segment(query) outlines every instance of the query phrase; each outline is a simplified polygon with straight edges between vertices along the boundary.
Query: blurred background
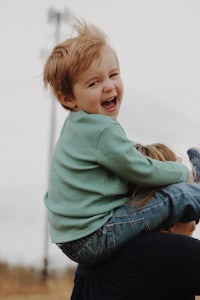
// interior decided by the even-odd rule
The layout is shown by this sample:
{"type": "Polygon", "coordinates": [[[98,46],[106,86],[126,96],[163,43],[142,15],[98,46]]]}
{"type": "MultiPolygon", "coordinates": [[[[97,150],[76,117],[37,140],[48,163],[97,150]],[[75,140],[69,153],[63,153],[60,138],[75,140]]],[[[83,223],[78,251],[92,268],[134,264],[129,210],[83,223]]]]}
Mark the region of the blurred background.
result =
{"type": "MultiPolygon", "coordinates": [[[[72,0],[0,0],[0,26],[1,30],[0,67],[0,199],[0,260],[12,264],[20,264],[41,267],[47,259],[49,269],[60,269],[71,263],[47,238],[46,221],[46,212],[43,202],[43,196],[46,191],[50,151],[57,138],[67,112],[58,105],[52,105],[52,98],[43,87],[42,74],[45,58],[57,41],[65,40],[71,33],[70,23],[74,15],[94,23],[105,31],[118,54],[125,88],[124,100],[119,118],[129,137],[135,141],[144,143],[161,142],[168,144],[182,157],[184,162],[189,166],[186,151],[190,146],[200,146],[200,58],[200,0],[100,0],[72,0]]],[[[193,236],[199,237],[199,226],[193,236]]]]}

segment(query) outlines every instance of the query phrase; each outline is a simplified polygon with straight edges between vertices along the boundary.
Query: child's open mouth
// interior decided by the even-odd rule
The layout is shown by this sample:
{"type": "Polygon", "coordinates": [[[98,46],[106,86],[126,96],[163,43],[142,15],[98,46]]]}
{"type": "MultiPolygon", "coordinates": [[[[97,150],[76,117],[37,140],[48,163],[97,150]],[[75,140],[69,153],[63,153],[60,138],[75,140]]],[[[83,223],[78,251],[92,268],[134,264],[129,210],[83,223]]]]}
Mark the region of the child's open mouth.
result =
{"type": "Polygon", "coordinates": [[[114,98],[113,98],[109,100],[104,101],[102,104],[103,107],[107,109],[111,109],[115,108],[117,100],[115,96],[114,98]]]}

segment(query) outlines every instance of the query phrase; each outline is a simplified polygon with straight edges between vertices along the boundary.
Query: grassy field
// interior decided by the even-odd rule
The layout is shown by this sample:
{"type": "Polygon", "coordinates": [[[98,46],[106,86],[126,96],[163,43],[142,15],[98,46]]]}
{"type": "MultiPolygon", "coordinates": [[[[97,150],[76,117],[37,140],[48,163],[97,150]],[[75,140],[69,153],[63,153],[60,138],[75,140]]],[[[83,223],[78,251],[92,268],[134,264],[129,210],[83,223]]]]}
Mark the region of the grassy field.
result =
{"type": "MultiPolygon", "coordinates": [[[[11,267],[4,263],[0,263],[0,300],[70,300],[71,293],[73,285],[74,273],[74,269],[70,269],[66,270],[66,272],[59,276],[54,274],[49,274],[45,282],[42,278],[40,271],[32,268],[25,268],[21,266],[15,267],[11,267]]],[[[200,295],[195,299],[200,300],[200,295]]]]}
{"type": "Polygon", "coordinates": [[[45,282],[42,278],[41,272],[32,268],[25,268],[21,266],[11,267],[3,263],[0,263],[0,299],[3,300],[65,300],[69,300],[70,298],[73,285],[74,274],[74,270],[69,268],[66,272],[59,276],[54,274],[49,274],[45,282]]]}

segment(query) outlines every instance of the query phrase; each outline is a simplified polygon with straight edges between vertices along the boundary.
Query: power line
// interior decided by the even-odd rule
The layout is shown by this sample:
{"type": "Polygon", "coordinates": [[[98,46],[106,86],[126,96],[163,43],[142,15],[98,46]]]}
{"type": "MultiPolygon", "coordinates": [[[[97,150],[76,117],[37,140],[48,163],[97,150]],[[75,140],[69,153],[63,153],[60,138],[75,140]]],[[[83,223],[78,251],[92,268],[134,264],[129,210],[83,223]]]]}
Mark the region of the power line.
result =
{"type": "MultiPolygon", "coordinates": [[[[58,11],[53,8],[50,8],[48,12],[48,22],[50,23],[54,23],[55,27],[54,40],[55,44],[58,44],[60,40],[60,32],[61,22],[69,22],[70,18],[71,18],[71,14],[68,9],[64,9],[62,12],[58,11]]],[[[56,102],[52,94],[51,97],[51,112],[50,121],[49,142],[49,163],[52,154],[55,141],[56,125],[56,102]]],[[[48,265],[49,263],[48,259],[49,253],[49,230],[48,217],[46,212],[45,220],[45,224],[44,243],[44,254],[43,263],[42,276],[42,280],[45,282],[47,278],[48,272],[48,265]]]]}

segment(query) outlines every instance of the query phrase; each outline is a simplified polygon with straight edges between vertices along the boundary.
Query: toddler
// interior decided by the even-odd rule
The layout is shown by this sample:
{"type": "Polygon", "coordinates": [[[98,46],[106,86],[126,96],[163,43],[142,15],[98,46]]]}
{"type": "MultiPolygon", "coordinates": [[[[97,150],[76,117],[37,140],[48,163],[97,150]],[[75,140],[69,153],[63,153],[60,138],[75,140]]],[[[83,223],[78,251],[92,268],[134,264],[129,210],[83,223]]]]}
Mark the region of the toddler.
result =
{"type": "Polygon", "coordinates": [[[48,190],[45,196],[45,204],[48,210],[51,238],[70,259],[82,264],[93,264],[108,257],[127,240],[143,232],[153,230],[170,216],[188,221],[198,218],[200,214],[200,186],[188,183],[192,178],[190,172],[183,164],[176,162],[163,162],[144,156],[134,147],[134,143],[128,139],[117,119],[123,97],[123,86],[118,58],[116,53],[109,43],[104,33],[98,28],[83,21],[76,21],[73,28],[76,34],[55,47],[46,62],[43,75],[45,86],[49,86],[59,102],[69,112],[54,150],[51,163],[48,190]],[[154,195],[149,203],[142,210],[128,204],[128,189],[129,183],[150,187],[166,186],[158,196],[154,195]],[[186,209],[189,213],[186,219],[186,209]]]}

